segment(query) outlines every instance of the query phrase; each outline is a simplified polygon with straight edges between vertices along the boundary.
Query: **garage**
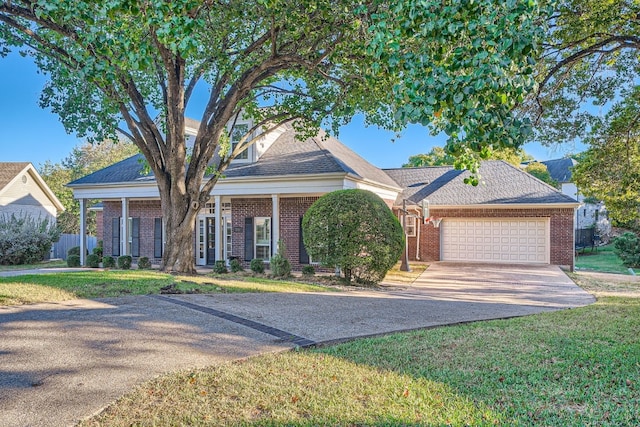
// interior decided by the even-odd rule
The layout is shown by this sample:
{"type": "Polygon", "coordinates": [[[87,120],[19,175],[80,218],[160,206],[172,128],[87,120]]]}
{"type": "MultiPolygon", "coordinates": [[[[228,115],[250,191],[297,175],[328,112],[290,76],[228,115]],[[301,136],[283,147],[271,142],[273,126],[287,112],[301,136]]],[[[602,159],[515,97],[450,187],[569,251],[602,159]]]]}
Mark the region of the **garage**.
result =
{"type": "Polygon", "coordinates": [[[549,219],[545,218],[452,218],[443,220],[440,226],[441,246],[441,261],[465,261],[511,263],[543,263],[548,264],[550,260],[550,244],[549,219]]]}

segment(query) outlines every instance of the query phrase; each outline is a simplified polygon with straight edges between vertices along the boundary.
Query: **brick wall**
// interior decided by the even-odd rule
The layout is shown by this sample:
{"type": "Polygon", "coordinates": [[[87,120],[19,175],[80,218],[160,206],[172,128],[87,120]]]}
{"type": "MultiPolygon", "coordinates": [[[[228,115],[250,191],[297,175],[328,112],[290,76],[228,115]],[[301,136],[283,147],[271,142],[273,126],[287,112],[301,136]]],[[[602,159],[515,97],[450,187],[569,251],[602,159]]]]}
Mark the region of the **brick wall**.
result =
{"type": "MultiPolygon", "coordinates": [[[[162,260],[154,258],[154,219],[162,216],[160,200],[147,200],[143,201],[129,201],[129,216],[132,218],[140,218],[140,256],[146,256],[155,263],[159,263],[162,260]]],[[[112,238],[113,234],[112,225],[112,219],[121,216],[122,212],[121,202],[108,201],[104,202],[103,217],[104,255],[112,255],[112,238]]]]}
{"type": "Polygon", "coordinates": [[[232,256],[242,260],[245,268],[249,268],[249,261],[245,262],[244,258],[245,250],[244,246],[245,226],[245,218],[250,217],[272,217],[272,199],[270,198],[235,198],[231,200],[232,222],[232,256]]]}
{"type": "MultiPolygon", "coordinates": [[[[445,218],[550,218],[550,264],[562,265],[573,269],[574,252],[573,233],[573,209],[569,208],[565,209],[453,209],[447,210],[431,208],[430,212],[431,216],[445,218]]],[[[424,261],[436,261],[440,259],[440,228],[436,228],[431,224],[420,224],[420,259],[424,261]]],[[[408,242],[410,259],[416,260],[417,237],[409,237],[408,242]]]]}
{"type": "Polygon", "coordinates": [[[98,241],[103,240],[104,240],[104,230],[103,215],[103,211],[96,211],[96,236],[98,241]]]}

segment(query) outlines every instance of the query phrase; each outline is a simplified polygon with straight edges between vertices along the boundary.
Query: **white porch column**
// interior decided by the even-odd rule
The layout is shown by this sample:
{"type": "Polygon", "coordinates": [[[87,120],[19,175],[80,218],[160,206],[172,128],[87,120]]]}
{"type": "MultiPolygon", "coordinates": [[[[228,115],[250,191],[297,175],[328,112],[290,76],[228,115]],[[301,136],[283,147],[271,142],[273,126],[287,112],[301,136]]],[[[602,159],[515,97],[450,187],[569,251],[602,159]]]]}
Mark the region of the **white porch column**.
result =
{"type": "Polygon", "coordinates": [[[215,257],[216,261],[222,260],[222,244],[224,244],[223,237],[224,239],[224,231],[222,226],[221,213],[222,209],[221,200],[221,196],[214,196],[215,209],[214,213],[215,217],[215,257]]]}
{"type": "Polygon", "coordinates": [[[84,266],[86,262],[87,238],[87,228],[86,224],[87,214],[87,205],[86,203],[87,199],[83,198],[79,199],[80,209],[80,265],[84,266]]]}
{"type": "Polygon", "coordinates": [[[277,194],[273,194],[272,197],[272,255],[276,254],[278,250],[278,242],[280,239],[279,227],[280,221],[280,216],[279,197],[277,194]]]}
{"type": "Polygon", "coordinates": [[[129,209],[128,202],[129,204],[128,198],[122,198],[121,201],[122,208],[121,221],[121,252],[120,250],[121,255],[129,255],[128,238],[128,227],[129,209]]]}

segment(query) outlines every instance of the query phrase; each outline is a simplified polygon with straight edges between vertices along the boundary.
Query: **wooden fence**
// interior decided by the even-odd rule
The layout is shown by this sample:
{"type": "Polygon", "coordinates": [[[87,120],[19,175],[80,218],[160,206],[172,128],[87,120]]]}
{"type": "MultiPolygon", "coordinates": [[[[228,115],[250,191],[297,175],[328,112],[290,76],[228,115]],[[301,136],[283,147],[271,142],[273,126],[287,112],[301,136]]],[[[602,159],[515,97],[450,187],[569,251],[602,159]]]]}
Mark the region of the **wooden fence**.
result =
{"type": "MultiPolygon", "coordinates": [[[[51,258],[60,258],[66,261],[67,255],[67,251],[71,248],[76,246],[80,246],[80,234],[61,234],[59,242],[54,243],[52,251],[51,258]]],[[[93,248],[97,247],[97,238],[92,236],[87,236],[87,248],[89,253],[92,253],[93,248]]]]}

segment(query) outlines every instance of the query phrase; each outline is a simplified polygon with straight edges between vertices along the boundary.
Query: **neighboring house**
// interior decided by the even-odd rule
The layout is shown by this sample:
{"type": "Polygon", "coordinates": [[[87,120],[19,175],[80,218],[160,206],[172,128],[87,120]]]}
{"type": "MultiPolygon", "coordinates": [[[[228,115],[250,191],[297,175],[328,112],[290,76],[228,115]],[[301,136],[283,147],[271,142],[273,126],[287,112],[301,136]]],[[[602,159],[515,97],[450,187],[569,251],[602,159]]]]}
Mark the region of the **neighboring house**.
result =
{"type": "Polygon", "coordinates": [[[64,207],[30,162],[0,162],[0,216],[9,216],[13,214],[17,217],[29,216],[35,219],[46,219],[55,224],[57,214],[63,211],[64,207]]]}
{"type": "MultiPolygon", "coordinates": [[[[576,202],[533,177],[501,161],[484,162],[480,170],[483,183],[476,187],[464,184],[463,179],[468,173],[445,167],[382,170],[370,164],[337,140],[324,134],[302,141],[296,139],[293,127],[284,126],[250,146],[243,158],[234,160],[212,192],[210,200],[197,215],[194,234],[195,264],[208,266],[218,260],[240,259],[245,265],[253,258],[269,259],[277,251],[277,243],[281,238],[286,244],[288,258],[296,270],[311,262],[302,243],[301,219],[306,211],[320,196],[334,190],[354,188],[367,189],[377,194],[401,217],[403,201],[407,208],[407,231],[410,259],[433,260],[556,264],[574,268],[573,219],[576,202]],[[443,219],[436,229],[434,221],[424,224],[423,216],[435,216],[443,219]]],[[[158,190],[153,176],[144,175],[139,156],[135,156],[68,184],[84,207],[88,199],[100,199],[102,204],[104,254],[142,256],[161,261],[164,244],[164,228],[158,190]]]]}
{"type": "Polygon", "coordinates": [[[577,187],[572,181],[572,168],[577,165],[577,161],[571,158],[562,158],[540,162],[546,165],[552,179],[556,180],[563,194],[568,195],[582,204],[576,209],[575,224],[575,228],[580,229],[595,228],[598,234],[605,238],[611,233],[611,224],[608,217],[608,212],[603,202],[592,203],[589,199],[585,199],[577,187]]]}

